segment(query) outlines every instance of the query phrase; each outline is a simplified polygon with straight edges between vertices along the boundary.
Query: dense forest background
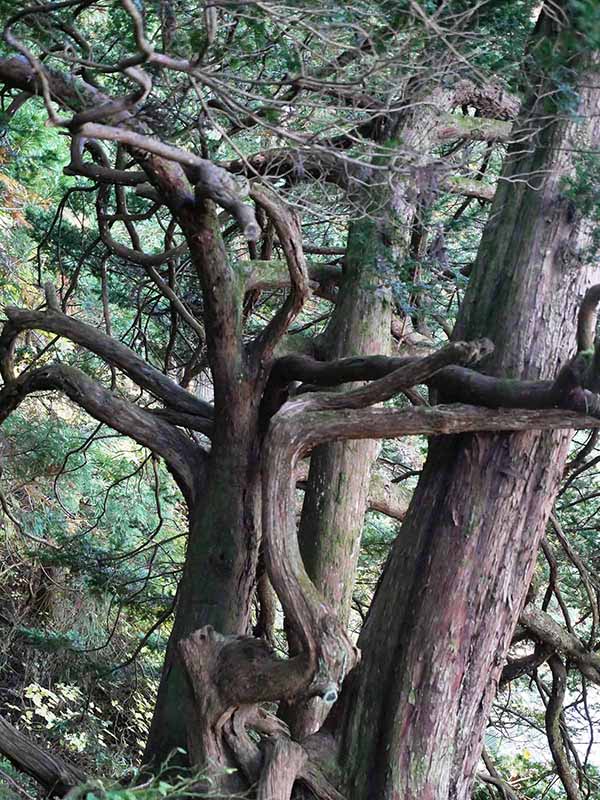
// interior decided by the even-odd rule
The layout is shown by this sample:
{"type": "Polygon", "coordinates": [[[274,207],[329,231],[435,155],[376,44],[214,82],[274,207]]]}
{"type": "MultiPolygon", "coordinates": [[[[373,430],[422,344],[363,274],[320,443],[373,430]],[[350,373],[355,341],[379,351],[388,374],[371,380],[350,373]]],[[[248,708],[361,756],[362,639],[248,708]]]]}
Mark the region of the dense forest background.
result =
{"type": "MultiPolygon", "coordinates": [[[[596,268],[600,201],[597,60],[600,20],[595,0],[568,1],[281,3],[169,0],[31,4],[0,0],[5,32],[0,54],[0,307],[10,307],[0,339],[4,386],[0,399],[0,711],[1,797],[32,798],[51,792],[111,800],[176,796],[245,796],[258,778],[238,787],[220,781],[199,758],[180,758],[189,745],[156,703],[168,644],[207,624],[223,634],[260,638],[287,664],[299,659],[305,643],[277,582],[275,558],[262,552],[251,503],[259,446],[282,403],[343,384],[357,391],[441,351],[451,337],[472,277],[498,248],[481,237],[510,204],[554,179],[561,221],[544,207],[546,229],[585,224],[585,235],[553,255],[565,273],[572,258],[591,279],[570,288],[563,329],[557,322],[548,347],[575,352],[577,311],[596,268]],[[14,729],[74,771],[62,783],[8,751],[14,729]],[[195,198],[173,199],[161,158],[197,188],[195,198]],[[143,416],[108,402],[82,399],[92,383],[68,383],[71,368],[143,416]],[[194,490],[206,462],[179,462],[193,445],[220,476],[194,490]],[[198,403],[169,404],[158,373],[198,403]],[[215,547],[230,541],[231,572],[219,572],[215,547]],[[313,367],[346,358],[340,380],[313,367]],[[543,137],[558,129],[578,130],[568,146],[543,137]],[[262,360],[251,380],[239,365],[260,350],[262,360]],[[197,609],[218,605],[221,579],[229,610],[217,615],[197,609]],[[151,372],[108,345],[108,336],[126,346],[151,372]],[[24,395],[12,400],[8,360],[24,395]],[[273,388],[266,380],[275,363],[285,380],[273,388]],[[525,171],[505,165],[535,151],[525,171]],[[195,610],[185,624],[172,620],[189,603],[195,610]],[[568,153],[569,163],[544,161],[552,152],[568,153]],[[193,202],[204,227],[192,232],[193,202]],[[230,500],[228,480],[246,505],[230,500]]],[[[548,426],[576,428],[565,465],[553,454],[561,480],[551,491],[533,575],[524,570],[510,612],[509,649],[482,679],[499,683],[486,720],[482,754],[464,787],[439,779],[440,793],[387,795],[382,782],[368,797],[439,798],[600,798],[600,445],[589,421],[548,426]]],[[[306,571],[342,621],[352,644],[362,635],[374,592],[402,527],[432,439],[509,439],[509,434],[395,436],[382,425],[371,441],[322,445],[297,463],[294,515],[306,571]]],[[[451,382],[416,379],[368,400],[396,413],[445,401],[490,408],[524,406],[453,391],[451,382]]],[[[318,729],[326,712],[288,690],[262,700],[265,711],[284,719],[298,742],[318,729]]],[[[509,245],[538,264],[553,247],[534,233],[509,245]]],[[[503,557],[479,552],[476,570],[483,583],[502,571],[503,557]]],[[[499,280],[488,305],[518,306],[524,298],[499,280]]],[[[315,780],[296,784],[297,796],[344,797],[315,780]]],[[[482,323],[474,336],[463,315],[458,339],[500,338],[482,323]]],[[[507,376],[549,380],[554,374],[530,374],[527,356],[507,376]]],[[[523,230],[538,224],[531,205],[516,212],[523,230]]],[[[538,525],[518,503],[512,512],[534,531],[538,525]]],[[[452,354],[435,369],[481,357],[452,354]]],[[[543,293],[544,279],[532,270],[531,293],[543,293]]],[[[525,317],[552,315],[533,301],[525,317]]],[[[229,750],[216,771],[232,772],[229,750]]],[[[346,711],[343,691],[330,719],[346,711]]],[[[203,740],[197,752],[223,754],[203,740]]],[[[511,477],[522,468],[507,462],[501,469],[511,477]]],[[[572,413],[595,412],[588,399],[572,413]]],[[[481,637],[474,646],[501,652],[481,637]]]]}

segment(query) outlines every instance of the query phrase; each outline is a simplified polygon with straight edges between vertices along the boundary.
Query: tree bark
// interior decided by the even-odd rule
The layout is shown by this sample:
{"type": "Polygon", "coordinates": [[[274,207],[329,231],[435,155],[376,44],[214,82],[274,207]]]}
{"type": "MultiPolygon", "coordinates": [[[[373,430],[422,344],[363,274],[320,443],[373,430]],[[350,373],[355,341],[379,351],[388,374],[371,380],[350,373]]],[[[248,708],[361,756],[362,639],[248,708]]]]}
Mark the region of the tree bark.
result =
{"type": "MultiPolygon", "coordinates": [[[[310,577],[344,624],[348,623],[372,470],[380,448],[379,442],[366,440],[333,443],[317,447],[312,455],[299,529],[301,553],[310,577]]],[[[329,359],[389,353],[391,319],[391,292],[386,285],[388,273],[401,268],[408,255],[412,228],[417,222],[416,192],[408,182],[394,186],[383,209],[380,199],[371,198],[372,215],[352,223],[349,230],[344,278],[332,317],[325,335],[324,357],[329,359]]],[[[436,89],[423,107],[417,103],[394,122],[394,139],[385,142],[392,147],[394,140],[400,140],[409,152],[426,152],[436,129],[433,117],[448,110],[454,101],[452,92],[436,89]]],[[[327,711],[320,700],[312,700],[309,708],[298,709],[291,717],[293,733],[301,738],[317,730],[327,711]]],[[[416,99],[407,96],[407,106],[416,99]]]]}
{"type": "MultiPolygon", "coordinates": [[[[298,535],[301,552],[308,574],[344,625],[348,623],[372,468],[381,445],[374,440],[331,443],[320,446],[312,452],[298,535]]],[[[383,277],[379,268],[382,249],[382,232],[375,220],[363,219],[350,227],[344,278],[330,324],[325,334],[324,356],[328,359],[384,353],[390,340],[391,302],[389,291],[382,285],[383,277]]],[[[294,734],[301,739],[317,730],[329,708],[317,697],[308,703],[285,714],[294,734]]]]}
{"type": "MultiPolygon", "coordinates": [[[[299,530],[301,551],[308,573],[345,624],[348,620],[353,589],[354,575],[366,507],[372,467],[379,448],[378,442],[341,442],[316,448],[312,455],[299,530]]],[[[381,233],[376,222],[366,219],[351,226],[348,245],[345,277],[325,340],[324,356],[328,359],[385,353],[389,340],[391,305],[389,292],[382,284],[383,277],[378,270],[378,258],[381,252],[381,233]]]]}
{"type": "MultiPolygon", "coordinates": [[[[194,715],[191,689],[178,649],[179,642],[197,629],[210,625],[224,634],[245,634],[248,630],[260,535],[260,507],[258,443],[258,406],[261,388],[257,376],[257,362],[251,363],[245,356],[241,338],[243,292],[237,274],[228,266],[214,209],[206,204],[189,209],[182,223],[205,296],[208,355],[215,386],[214,426],[206,480],[199,482],[188,505],[189,537],[183,575],[178,590],[177,606],[144,758],[144,764],[156,767],[166,760],[176,748],[189,749],[189,736],[193,734],[194,715]]],[[[197,764],[207,763],[209,754],[196,753],[197,764]]]]}
{"type": "MultiPolygon", "coordinates": [[[[331,724],[338,720],[343,733],[342,752],[348,777],[348,793],[352,800],[467,800],[481,748],[485,725],[511,635],[530,581],[538,545],[551,510],[569,444],[568,433],[530,433],[457,436],[434,440],[405,522],[394,546],[359,642],[364,658],[349,681],[331,724]]],[[[455,333],[456,338],[490,337],[497,348],[484,364],[488,374],[536,380],[553,376],[575,349],[576,310],[583,294],[598,273],[585,257],[590,231],[561,195],[561,179],[573,172],[573,149],[599,146],[598,83],[584,74],[579,87],[581,118],[565,118],[547,94],[549,82],[541,83],[522,111],[515,145],[509,152],[455,333]],[[527,183],[515,179],[530,175],[527,183]]],[[[543,13],[536,35],[556,41],[558,23],[543,13]]]]}
{"type": "Polygon", "coordinates": [[[86,774],[35,744],[30,738],[25,736],[0,716],[0,752],[18,768],[32,777],[46,789],[48,796],[63,796],[72,788],[86,780],[86,774]]]}

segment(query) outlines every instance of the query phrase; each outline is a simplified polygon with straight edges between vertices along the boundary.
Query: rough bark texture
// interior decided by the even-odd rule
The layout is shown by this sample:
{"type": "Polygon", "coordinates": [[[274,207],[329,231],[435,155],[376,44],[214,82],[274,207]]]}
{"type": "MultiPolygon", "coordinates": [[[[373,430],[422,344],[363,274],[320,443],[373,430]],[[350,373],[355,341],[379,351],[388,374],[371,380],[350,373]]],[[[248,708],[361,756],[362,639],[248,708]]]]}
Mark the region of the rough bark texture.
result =
{"type": "Polygon", "coordinates": [[[257,444],[258,409],[256,373],[245,360],[241,339],[241,290],[237,283],[239,277],[227,264],[214,210],[207,206],[202,214],[194,207],[184,222],[189,245],[206,297],[206,324],[208,336],[208,355],[215,382],[215,424],[206,482],[197,486],[194,504],[189,507],[190,529],[184,572],[178,591],[177,607],[144,760],[148,764],[159,764],[169,756],[174,748],[186,748],[192,710],[190,686],[177,650],[178,643],[195,630],[210,625],[225,634],[245,634],[248,629],[260,533],[257,444]]]}
{"type": "MultiPolygon", "coordinates": [[[[343,623],[348,621],[353,588],[353,581],[370,484],[371,468],[379,447],[378,442],[344,442],[318,447],[312,454],[299,531],[301,552],[309,575],[337,613],[343,623]]],[[[326,334],[326,358],[333,359],[362,355],[384,354],[389,338],[391,307],[389,293],[381,284],[382,276],[377,273],[381,234],[375,222],[365,220],[355,224],[349,238],[346,273],[331,324],[326,334]]]]}
{"type": "MultiPolygon", "coordinates": [[[[302,556],[309,576],[343,623],[348,624],[358,557],[372,471],[380,446],[376,440],[331,443],[317,448],[312,454],[298,534],[302,556]]],[[[384,354],[389,347],[391,316],[391,300],[389,290],[382,285],[381,262],[384,246],[383,233],[376,222],[366,219],[352,224],[349,234],[345,273],[332,318],[325,335],[325,358],[334,359],[362,355],[384,354]]],[[[286,715],[294,734],[301,739],[317,730],[331,707],[315,697],[307,704],[286,715]]]]}
{"type": "Polygon", "coordinates": [[[60,758],[47,752],[37,745],[29,738],[25,736],[0,716],[0,751],[7,758],[19,769],[25,772],[41,784],[46,790],[49,796],[63,796],[72,788],[86,779],[85,774],[60,758]]]}
{"type": "MultiPolygon", "coordinates": [[[[349,441],[324,445],[313,451],[299,529],[301,552],[309,575],[344,624],[348,622],[372,469],[380,447],[377,441],[349,441]]],[[[416,203],[413,188],[407,183],[393,188],[384,211],[354,223],[350,227],[345,265],[345,274],[331,322],[325,335],[325,358],[332,359],[376,354],[385,355],[389,350],[389,332],[391,321],[391,293],[384,286],[387,272],[395,264],[401,267],[408,254],[412,227],[416,222],[416,203]]],[[[415,152],[426,152],[436,129],[433,117],[449,108],[453,102],[451,92],[435,90],[432,105],[425,104],[404,112],[395,124],[394,137],[402,141],[404,147],[415,152]]],[[[302,709],[293,715],[293,732],[301,737],[317,730],[327,711],[316,699],[309,708],[302,709]]]]}
{"type": "MultiPolygon", "coordinates": [[[[346,689],[341,711],[345,711],[343,752],[348,772],[348,795],[355,800],[466,800],[481,750],[483,732],[503,660],[532,573],[537,547],[549,515],[570,440],[563,432],[519,434],[467,435],[434,440],[405,522],[393,550],[359,643],[363,654],[361,665],[346,689]]],[[[548,119],[555,110],[534,99],[526,107],[519,124],[531,134],[530,148],[519,145],[509,155],[484,235],[455,336],[460,338],[491,337],[498,348],[484,366],[490,374],[527,379],[551,378],[575,350],[576,309],[585,291],[598,273],[583,257],[588,235],[561,195],[560,179],[572,169],[572,146],[598,146],[600,126],[594,111],[598,106],[598,91],[583,81],[580,111],[587,122],[548,119]],[[511,175],[533,175],[528,184],[511,182],[511,175]]],[[[546,36],[552,23],[544,19],[546,36]]]]}

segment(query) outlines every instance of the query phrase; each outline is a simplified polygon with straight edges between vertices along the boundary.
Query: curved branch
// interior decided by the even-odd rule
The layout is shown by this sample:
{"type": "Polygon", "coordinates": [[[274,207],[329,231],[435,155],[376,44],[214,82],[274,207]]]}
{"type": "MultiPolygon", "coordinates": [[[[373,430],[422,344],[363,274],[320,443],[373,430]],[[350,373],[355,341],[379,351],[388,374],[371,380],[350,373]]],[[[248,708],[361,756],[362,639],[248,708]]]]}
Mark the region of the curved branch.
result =
{"type": "Polygon", "coordinates": [[[0,392],[0,425],[30,394],[41,391],[56,390],[64,392],[70,399],[96,419],[143,445],[164,458],[178,480],[187,500],[192,497],[199,469],[203,468],[203,451],[174,426],[124,399],[118,397],[78,369],[70,366],[54,364],[24,374],[7,384],[0,392]]]}
{"type": "Polygon", "coordinates": [[[571,770],[567,754],[565,750],[561,728],[561,718],[566,691],[567,670],[558,655],[554,654],[548,660],[552,675],[552,688],[546,709],[545,722],[548,742],[557,771],[566,793],[567,800],[580,800],[581,794],[576,780],[571,770]]]}
{"type": "Polygon", "coordinates": [[[314,399],[306,395],[285,404],[272,419],[264,447],[263,478],[263,529],[266,565],[271,582],[281,602],[287,619],[315,671],[307,693],[335,696],[335,688],[356,659],[354,649],[345,632],[308,577],[299,551],[295,522],[295,472],[298,459],[316,445],[335,440],[389,438],[406,435],[429,435],[471,432],[539,430],[543,429],[600,427],[600,420],[575,413],[556,409],[532,411],[519,409],[498,411],[459,405],[397,409],[371,408],[365,410],[343,409],[314,411],[314,399]]]}
{"type": "Polygon", "coordinates": [[[403,390],[428,381],[434,374],[450,364],[467,363],[479,360],[493,351],[493,345],[489,340],[484,339],[474,343],[461,342],[452,343],[431,355],[421,359],[413,360],[400,366],[392,372],[385,376],[373,381],[366,386],[342,393],[327,393],[311,394],[310,408],[316,410],[358,409],[388,400],[403,390]]]}
{"type": "Polygon", "coordinates": [[[251,196],[267,213],[275,228],[287,262],[290,282],[290,292],[286,301],[253,344],[261,359],[268,360],[271,356],[275,346],[301,310],[310,292],[308,269],[303,249],[301,226],[297,215],[268,193],[254,186],[251,191],[251,196]]]}
{"type": "Polygon", "coordinates": [[[135,250],[119,243],[110,235],[107,224],[102,224],[103,220],[99,220],[99,225],[101,238],[105,245],[116,255],[123,259],[147,268],[152,268],[160,265],[187,252],[188,246],[185,242],[178,246],[158,254],[149,254],[139,250],[135,250]]]}
{"type": "Polygon", "coordinates": [[[0,79],[9,86],[29,92],[41,92],[45,98],[48,112],[57,124],[67,125],[74,136],[120,142],[131,148],[146,172],[163,191],[167,202],[174,208],[193,200],[187,180],[191,181],[198,196],[211,198],[235,217],[248,239],[254,239],[261,233],[252,208],[243,202],[240,188],[227,170],[207,160],[162,142],[147,134],[147,129],[140,120],[119,101],[114,100],[86,82],[48,68],[40,63],[38,68],[24,58],[0,58],[0,79]],[[78,112],[71,120],[59,120],[52,110],[51,99],[57,101],[61,106],[78,112]],[[95,119],[102,117],[106,124],[84,121],[90,112],[95,119]]]}
{"type": "Polygon", "coordinates": [[[47,790],[49,796],[64,796],[71,788],[86,781],[86,775],[77,768],[43,749],[19,731],[0,716],[0,752],[18,769],[32,777],[47,790]]]}
{"type": "Polygon", "coordinates": [[[121,370],[135,383],[148,391],[168,406],[181,412],[198,415],[211,420],[213,413],[212,406],[191,394],[168,377],[139,357],[130,348],[98,329],[55,310],[50,309],[45,312],[9,307],[4,310],[9,320],[5,325],[0,336],[0,372],[6,382],[14,379],[14,371],[12,365],[12,356],[17,335],[22,331],[30,329],[37,329],[60,335],[86,348],[121,370]]]}
{"type": "Polygon", "coordinates": [[[545,612],[533,606],[525,606],[519,618],[519,623],[529,631],[532,636],[544,645],[551,646],[554,650],[565,654],[577,667],[584,676],[596,685],[600,685],[600,654],[588,651],[578,637],[564,628],[545,612]]]}
{"type": "Polygon", "coordinates": [[[71,161],[63,170],[64,174],[71,175],[79,175],[101,183],[107,183],[128,186],[138,186],[148,181],[145,172],[133,172],[129,170],[112,168],[105,164],[99,164],[83,160],[83,151],[86,146],[93,147],[94,142],[88,142],[80,133],[72,136],[70,149],[71,161]]]}
{"type": "MultiPolygon", "coordinates": [[[[318,386],[328,386],[357,381],[373,381],[369,386],[356,389],[350,392],[312,395],[311,409],[359,408],[389,399],[400,391],[430,380],[437,373],[443,372],[449,364],[463,363],[483,358],[492,351],[493,345],[487,339],[475,344],[453,343],[425,358],[374,356],[345,358],[327,362],[319,361],[308,356],[295,354],[279,358],[273,366],[265,391],[262,406],[263,416],[268,418],[277,410],[286,397],[288,384],[293,381],[300,381],[318,386]]],[[[478,373],[467,371],[468,375],[478,376],[478,373]]]]}
{"type": "Polygon", "coordinates": [[[188,178],[195,187],[197,195],[213,200],[235,218],[248,240],[256,240],[261,233],[252,208],[241,200],[241,188],[227,171],[208,160],[160,141],[151,136],[127,128],[89,122],[82,125],[77,132],[84,137],[119,142],[135,150],[156,155],[163,159],[181,164],[188,178]]]}

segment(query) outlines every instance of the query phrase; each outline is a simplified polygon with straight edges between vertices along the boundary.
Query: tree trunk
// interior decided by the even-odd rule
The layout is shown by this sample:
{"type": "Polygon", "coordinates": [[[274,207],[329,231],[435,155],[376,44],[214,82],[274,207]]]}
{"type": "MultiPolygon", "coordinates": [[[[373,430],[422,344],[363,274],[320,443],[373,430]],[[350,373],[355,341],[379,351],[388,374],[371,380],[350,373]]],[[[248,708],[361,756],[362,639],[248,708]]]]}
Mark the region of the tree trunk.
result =
{"type": "MultiPolygon", "coordinates": [[[[466,800],[481,751],[484,730],[507,648],[533,571],[537,548],[553,503],[569,443],[569,435],[561,432],[464,435],[431,440],[427,461],[405,521],[393,549],[359,642],[363,662],[347,684],[335,716],[343,730],[342,750],[351,800],[466,800]]],[[[551,88],[546,81],[523,110],[515,145],[510,149],[455,334],[469,340],[485,335],[495,341],[496,352],[484,365],[493,375],[533,379],[553,377],[574,350],[576,312],[584,291],[599,274],[584,256],[590,233],[562,193],[561,178],[573,173],[573,150],[599,145],[598,91],[589,75],[581,81],[579,118],[561,118],[558,102],[543,96],[551,88]]],[[[557,38],[556,23],[543,14],[538,35],[557,38]]]]}
{"type": "MultiPolygon", "coordinates": [[[[257,404],[250,400],[240,384],[240,399],[229,418],[216,421],[216,434],[213,440],[206,484],[198,486],[193,504],[189,507],[189,538],[183,574],[178,590],[177,606],[144,758],[145,765],[159,766],[178,748],[187,749],[193,704],[189,682],[178,651],[179,642],[196,630],[208,625],[225,634],[242,635],[248,633],[260,534],[260,480],[257,453],[257,404]]],[[[182,763],[182,757],[175,757],[173,763],[182,763]]]]}
{"type": "MultiPolygon", "coordinates": [[[[373,462],[380,446],[376,441],[333,443],[316,448],[312,456],[299,530],[299,539],[303,558],[308,574],[344,623],[348,622],[356,566],[373,462]]],[[[391,311],[389,292],[382,284],[384,278],[378,268],[381,234],[376,222],[366,219],[351,225],[344,278],[331,322],[325,335],[324,358],[331,360],[350,356],[384,354],[389,350],[391,311]]]]}
{"type": "MultiPolygon", "coordinates": [[[[348,623],[372,468],[381,445],[374,440],[332,443],[320,446],[312,453],[298,536],[302,557],[308,574],[344,625],[348,623]]],[[[390,292],[384,287],[380,266],[382,250],[382,232],[376,222],[366,218],[350,225],[344,278],[332,318],[324,337],[323,357],[327,360],[359,355],[383,354],[389,349],[391,314],[390,292]]],[[[328,708],[321,700],[316,698],[284,715],[296,737],[302,739],[320,727],[328,708]]]]}
{"type": "MultiPolygon", "coordinates": [[[[352,356],[384,355],[389,352],[391,319],[391,292],[386,286],[386,275],[399,272],[409,254],[411,235],[415,226],[419,224],[415,189],[408,180],[396,185],[386,204],[379,197],[370,199],[372,214],[352,223],[349,230],[344,278],[332,318],[324,337],[323,358],[332,360],[352,356]]],[[[299,529],[300,548],[308,574],[343,623],[348,623],[372,470],[381,445],[374,440],[331,443],[316,448],[312,455],[299,529]]],[[[418,86],[419,99],[412,96],[413,86],[409,84],[405,98],[406,108],[394,121],[394,139],[384,142],[391,147],[399,139],[409,155],[429,151],[433,118],[450,108],[453,102],[453,93],[445,89],[418,86]],[[421,104],[415,101],[424,98],[427,102],[421,104]]],[[[290,718],[295,735],[301,738],[317,730],[327,711],[319,700],[313,700],[308,708],[298,709],[290,718]]]]}

